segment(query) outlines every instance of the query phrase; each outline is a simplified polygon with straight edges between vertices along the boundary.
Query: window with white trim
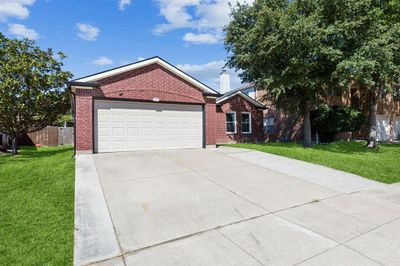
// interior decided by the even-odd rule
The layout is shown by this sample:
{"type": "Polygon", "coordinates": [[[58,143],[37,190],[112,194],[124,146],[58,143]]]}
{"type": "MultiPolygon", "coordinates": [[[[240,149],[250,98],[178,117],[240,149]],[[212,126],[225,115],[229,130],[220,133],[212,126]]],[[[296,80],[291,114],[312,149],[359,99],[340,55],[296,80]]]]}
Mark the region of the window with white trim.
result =
{"type": "Polygon", "coordinates": [[[226,133],[231,134],[235,134],[236,132],[236,112],[227,112],[226,115],[226,133]]]}
{"type": "Polygon", "coordinates": [[[247,112],[242,112],[241,115],[241,132],[245,134],[249,134],[252,133],[251,117],[251,113],[247,112]]]}
{"type": "Polygon", "coordinates": [[[265,133],[270,134],[276,133],[275,132],[275,119],[272,117],[265,117],[264,120],[264,129],[265,133]]]}

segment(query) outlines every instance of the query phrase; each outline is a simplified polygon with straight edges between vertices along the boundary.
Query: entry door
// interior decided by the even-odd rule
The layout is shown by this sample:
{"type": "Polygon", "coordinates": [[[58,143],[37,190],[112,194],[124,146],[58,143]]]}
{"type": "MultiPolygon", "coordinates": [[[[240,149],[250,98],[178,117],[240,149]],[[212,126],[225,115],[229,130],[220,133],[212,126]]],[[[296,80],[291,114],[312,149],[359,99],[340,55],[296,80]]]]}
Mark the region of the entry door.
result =
{"type": "Polygon", "coordinates": [[[203,145],[203,113],[201,105],[168,104],[160,103],[130,102],[96,100],[94,104],[95,116],[95,150],[98,152],[110,152],[140,150],[172,149],[193,148],[201,148],[203,145]]]}

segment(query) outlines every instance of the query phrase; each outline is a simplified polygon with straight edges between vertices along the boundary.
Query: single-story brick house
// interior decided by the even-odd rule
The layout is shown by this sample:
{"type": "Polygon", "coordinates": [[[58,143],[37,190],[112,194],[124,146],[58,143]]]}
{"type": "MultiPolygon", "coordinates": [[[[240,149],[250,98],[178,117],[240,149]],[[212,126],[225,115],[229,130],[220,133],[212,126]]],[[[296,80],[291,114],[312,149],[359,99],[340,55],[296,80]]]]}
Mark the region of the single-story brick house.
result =
{"type": "Polygon", "coordinates": [[[240,140],[259,140],[263,134],[262,119],[264,106],[241,92],[221,94],[170,64],[159,57],[154,57],[70,81],[68,85],[72,96],[73,110],[75,123],[75,147],[78,152],[105,152],[160,149],[199,148],[240,140]]]}

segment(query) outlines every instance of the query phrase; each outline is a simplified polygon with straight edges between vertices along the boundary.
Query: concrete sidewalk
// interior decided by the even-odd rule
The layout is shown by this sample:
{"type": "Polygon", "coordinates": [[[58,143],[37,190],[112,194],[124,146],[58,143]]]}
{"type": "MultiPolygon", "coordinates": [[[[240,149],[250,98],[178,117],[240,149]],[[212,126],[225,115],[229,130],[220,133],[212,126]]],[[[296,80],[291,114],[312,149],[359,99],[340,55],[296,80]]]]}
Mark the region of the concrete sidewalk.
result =
{"type": "Polygon", "coordinates": [[[240,149],[224,148],[213,150],[186,150],[135,152],[77,156],[75,235],[75,265],[86,265],[92,263],[99,265],[328,265],[396,265],[400,260],[400,186],[394,185],[388,186],[353,175],[319,166],[268,154],[240,149]]]}
{"type": "Polygon", "coordinates": [[[367,188],[383,186],[381,183],[371,180],[352,174],[319,165],[272,154],[247,149],[224,147],[217,148],[217,151],[228,155],[260,166],[293,177],[299,178],[309,182],[345,193],[349,193],[363,190],[367,188]]]}

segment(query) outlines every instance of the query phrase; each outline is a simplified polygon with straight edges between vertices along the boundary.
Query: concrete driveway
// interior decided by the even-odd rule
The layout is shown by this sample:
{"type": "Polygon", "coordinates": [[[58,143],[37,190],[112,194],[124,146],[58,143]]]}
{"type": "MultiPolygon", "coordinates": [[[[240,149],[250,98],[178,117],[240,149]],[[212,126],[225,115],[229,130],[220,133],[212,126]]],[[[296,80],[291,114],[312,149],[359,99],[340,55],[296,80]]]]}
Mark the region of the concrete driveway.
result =
{"type": "Polygon", "coordinates": [[[221,148],[213,150],[202,149],[166,151],[148,151],[77,156],[76,183],[75,246],[74,260],[76,265],[94,264],[100,265],[306,265],[399,265],[400,258],[400,185],[387,186],[353,175],[316,165],[259,152],[239,149],[221,148]]]}

